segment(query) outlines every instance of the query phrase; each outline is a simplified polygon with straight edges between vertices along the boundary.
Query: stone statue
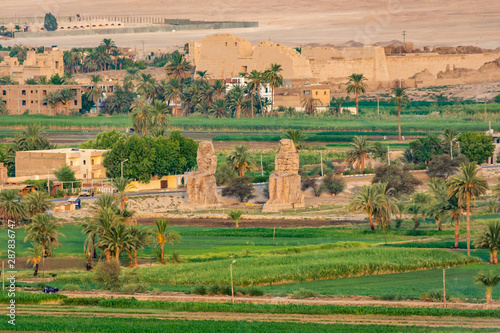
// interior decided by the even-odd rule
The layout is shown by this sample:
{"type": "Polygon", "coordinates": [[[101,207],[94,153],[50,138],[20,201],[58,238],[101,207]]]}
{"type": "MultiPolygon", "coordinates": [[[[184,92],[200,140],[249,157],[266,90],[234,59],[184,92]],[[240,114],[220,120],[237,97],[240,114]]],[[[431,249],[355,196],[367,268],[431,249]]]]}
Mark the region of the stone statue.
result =
{"type": "Polygon", "coordinates": [[[187,195],[188,199],[186,203],[179,205],[178,210],[191,210],[215,207],[218,206],[219,202],[216,191],[216,180],[214,175],[217,167],[217,157],[214,150],[213,144],[209,141],[201,141],[197,151],[197,160],[198,170],[187,175],[187,195]]]}
{"type": "Polygon", "coordinates": [[[298,174],[299,166],[299,157],[292,140],[286,139],[280,140],[280,149],[278,153],[275,157],[275,172],[269,177],[269,199],[263,207],[263,211],[267,212],[278,211],[286,209],[293,209],[305,207],[303,195],[301,191],[301,178],[298,174]]]}

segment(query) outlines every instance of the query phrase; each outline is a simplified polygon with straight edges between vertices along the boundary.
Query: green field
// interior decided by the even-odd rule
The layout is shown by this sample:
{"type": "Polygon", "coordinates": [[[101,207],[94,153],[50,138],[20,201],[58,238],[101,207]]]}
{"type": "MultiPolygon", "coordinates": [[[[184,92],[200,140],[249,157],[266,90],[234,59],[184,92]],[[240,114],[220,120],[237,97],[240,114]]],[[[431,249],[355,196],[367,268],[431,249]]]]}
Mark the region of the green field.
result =
{"type": "Polygon", "coordinates": [[[179,332],[200,332],[211,333],[228,332],[279,333],[284,332],[317,333],[334,331],[350,333],[359,332],[374,333],[385,332],[428,332],[493,332],[497,330],[487,329],[475,330],[456,327],[438,328],[407,326],[367,325],[355,325],[335,324],[331,325],[307,323],[264,322],[254,321],[250,322],[240,321],[220,321],[204,320],[200,321],[151,319],[131,318],[62,317],[48,316],[18,316],[16,326],[10,326],[5,319],[0,323],[0,330],[15,331],[58,332],[74,332],[77,327],[79,332],[98,332],[115,333],[130,332],[132,327],[134,333],[179,332]]]}

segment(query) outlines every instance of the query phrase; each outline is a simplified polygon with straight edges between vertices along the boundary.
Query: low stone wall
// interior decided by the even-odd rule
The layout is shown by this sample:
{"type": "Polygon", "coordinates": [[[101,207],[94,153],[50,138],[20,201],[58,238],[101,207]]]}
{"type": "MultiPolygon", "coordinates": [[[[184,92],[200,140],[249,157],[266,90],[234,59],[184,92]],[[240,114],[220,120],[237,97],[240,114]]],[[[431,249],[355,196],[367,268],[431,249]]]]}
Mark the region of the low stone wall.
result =
{"type": "Polygon", "coordinates": [[[169,32],[174,30],[178,31],[183,30],[203,30],[222,29],[243,28],[258,27],[258,22],[213,22],[209,23],[205,23],[180,25],[156,26],[129,27],[102,29],[69,30],[61,30],[50,32],[46,31],[38,32],[15,32],[15,38],[33,38],[52,37],[69,36],[92,35],[101,34],[105,35],[114,34],[142,33],[157,32],[169,32]]]}

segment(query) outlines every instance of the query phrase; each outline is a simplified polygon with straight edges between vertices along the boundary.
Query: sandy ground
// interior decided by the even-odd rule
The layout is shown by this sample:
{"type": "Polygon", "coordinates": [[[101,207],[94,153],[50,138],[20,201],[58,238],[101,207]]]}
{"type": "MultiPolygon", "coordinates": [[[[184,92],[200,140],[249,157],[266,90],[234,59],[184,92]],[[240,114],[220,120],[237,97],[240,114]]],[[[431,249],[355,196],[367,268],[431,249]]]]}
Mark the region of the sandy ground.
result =
{"type": "MultiPolygon", "coordinates": [[[[186,0],[182,1],[164,0],[90,0],[83,2],[75,0],[21,0],[2,3],[1,17],[26,16],[42,16],[49,11],[57,15],[131,15],[160,16],[172,18],[186,18],[198,20],[236,20],[259,21],[259,28],[218,30],[221,33],[231,33],[248,39],[255,43],[265,39],[291,45],[314,43],[341,43],[351,40],[371,44],[381,41],[401,40],[403,30],[407,33],[407,40],[419,46],[428,45],[475,45],[487,48],[500,47],[499,22],[500,2],[493,0],[454,0],[447,2],[436,0],[378,0],[374,1],[362,0],[357,2],[322,0],[313,1],[285,0],[268,1],[218,0],[214,1],[186,0]]],[[[191,40],[198,40],[214,31],[180,31],[172,33],[118,34],[111,36],[120,45],[125,45],[142,50],[143,44],[146,51],[176,48],[191,40]]],[[[6,45],[19,43],[33,45],[52,45],[56,44],[65,49],[76,46],[91,46],[97,44],[105,36],[95,35],[93,36],[29,39],[1,42],[6,45]]]]}

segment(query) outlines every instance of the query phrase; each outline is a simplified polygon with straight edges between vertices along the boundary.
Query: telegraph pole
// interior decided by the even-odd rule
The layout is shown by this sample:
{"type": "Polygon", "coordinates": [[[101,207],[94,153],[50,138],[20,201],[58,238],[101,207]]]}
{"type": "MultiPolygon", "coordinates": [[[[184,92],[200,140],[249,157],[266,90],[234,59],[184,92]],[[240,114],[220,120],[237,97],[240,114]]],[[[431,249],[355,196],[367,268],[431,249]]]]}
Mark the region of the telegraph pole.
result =
{"type": "Polygon", "coordinates": [[[403,46],[405,50],[406,48],[406,40],[405,42],[406,38],[406,31],[403,31],[402,36],[403,34],[403,46]]]}

